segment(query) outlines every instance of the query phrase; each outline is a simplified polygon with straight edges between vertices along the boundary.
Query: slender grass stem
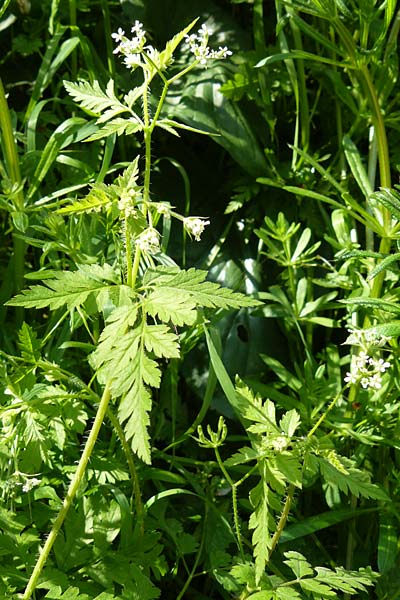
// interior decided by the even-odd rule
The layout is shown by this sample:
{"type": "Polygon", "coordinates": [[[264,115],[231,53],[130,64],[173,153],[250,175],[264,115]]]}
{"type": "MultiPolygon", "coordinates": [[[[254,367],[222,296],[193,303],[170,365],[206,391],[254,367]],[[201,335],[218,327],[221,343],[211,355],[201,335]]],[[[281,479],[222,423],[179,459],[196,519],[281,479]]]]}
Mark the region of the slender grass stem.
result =
{"type": "Polygon", "coordinates": [[[111,77],[114,79],[116,75],[115,64],[113,49],[111,34],[109,3],[108,0],[101,0],[101,8],[103,16],[104,28],[104,32],[106,44],[107,52],[107,66],[111,77]]]}
{"type": "MultiPolygon", "coordinates": [[[[23,213],[25,209],[24,195],[22,189],[22,180],[20,170],[19,159],[12,126],[10,113],[3,84],[0,77],[0,126],[5,162],[12,192],[12,201],[15,211],[23,213]]],[[[14,285],[12,291],[17,292],[22,288],[24,283],[25,259],[25,244],[23,240],[16,236],[14,231],[13,238],[13,281],[14,285]]],[[[24,312],[22,308],[17,308],[16,313],[16,321],[18,327],[22,323],[24,312]]],[[[5,301],[10,298],[4,298],[5,301]]]]}
{"type": "Polygon", "coordinates": [[[176,600],[181,600],[188,589],[191,582],[196,572],[203,550],[205,539],[208,508],[206,504],[204,523],[202,531],[202,536],[193,566],[185,583],[183,587],[178,595],[176,600]]]}
{"type": "MultiPolygon", "coordinates": [[[[70,24],[72,29],[77,27],[77,11],[76,0],[69,0],[69,8],[70,24]]],[[[77,52],[76,48],[72,51],[71,60],[71,71],[72,79],[75,80],[77,76],[78,64],[77,56],[77,52]]]]}
{"type": "Polygon", "coordinates": [[[86,443],[75,473],[72,479],[61,509],[56,518],[49,535],[41,551],[33,571],[23,594],[20,600],[30,600],[36,588],[39,578],[46,563],[52,548],[60,531],[69,510],[84,476],[88,462],[93,451],[98,435],[106,414],[111,395],[109,385],[106,385],[103,392],[93,425],[86,443]]]}

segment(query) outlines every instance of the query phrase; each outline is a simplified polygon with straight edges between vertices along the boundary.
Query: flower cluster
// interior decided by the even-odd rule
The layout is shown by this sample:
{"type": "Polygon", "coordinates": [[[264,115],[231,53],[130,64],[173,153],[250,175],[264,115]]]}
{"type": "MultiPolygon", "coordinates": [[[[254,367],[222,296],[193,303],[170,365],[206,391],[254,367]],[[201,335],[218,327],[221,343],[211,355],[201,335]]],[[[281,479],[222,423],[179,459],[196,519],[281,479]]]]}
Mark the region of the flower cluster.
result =
{"type": "Polygon", "coordinates": [[[159,251],[160,247],[159,233],[155,228],[150,227],[145,230],[135,239],[135,243],[139,249],[143,252],[148,253],[155,253],[159,251]]]}
{"type": "Polygon", "coordinates": [[[118,202],[118,209],[122,212],[124,212],[125,216],[131,216],[136,214],[135,206],[135,198],[138,194],[136,190],[132,188],[123,192],[120,196],[118,202]]]}
{"type": "Polygon", "coordinates": [[[204,23],[196,34],[186,35],[185,40],[189,46],[190,50],[198,61],[203,65],[206,65],[209,59],[223,59],[233,54],[227,47],[221,47],[217,50],[211,50],[208,46],[208,42],[211,32],[204,23]]]}
{"type": "Polygon", "coordinates": [[[377,359],[370,356],[364,351],[361,351],[358,355],[354,357],[352,366],[344,379],[345,383],[353,384],[360,383],[364,389],[372,388],[373,389],[380,389],[382,386],[382,375],[391,365],[391,363],[381,358],[377,359]]]}
{"type": "Polygon", "coordinates": [[[121,54],[124,58],[124,63],[127,68],[135,68],[141,64],[141,58],[140,56],[144,49],[153,49],[149,46],[145,47],[146,41],[146,32],[144,31],[142,23],[141,24],[137,19],[132,27],[130,32],[135,35],[130,39],[125,36],[125,31],[120,28],[119,27],[117,32],[112,34],[112,37],[118,45],[114,50],[114,54],[121,54]]]}
{"type": "Polygon", "coordinates": [[[371,346],[381,347],[385,345],[390,339],[390,338],[377,332],[375,328],[364,330],[359,330],[351,328],[348,328],[349,336],[344,344],[349,344],[361,347],[362,349],[367,350],[371,346]]]}
{"type": "MultiPolygon", "coordinates": [[[[130,32],[134,34],[132,38],[128,38],[122,28],[118,28],[117,32],[111,34],[116,43],[118,44],[114,51],[114,54],[121,54],[124,58],[124,63],[127,68],[133,69],[144,64],[141,59],[141,54],[145,51],[152,63],[156,62],[157,51],[150,45],[146,45],[146,33],[142,24],[137,19],[130,32]]],[[[233,54],[227,47],[219,47],[218,50],[209,49],[208,42],[211,32],[204,23],[196,34],[186,35],[185,40],[189,47],[195,58],[200,64],[206,65],[209,59],[223,59],[233,54]]]]}
{"type": "Polygon", "coordinates": [[[27,478],[25,482],[22,486],[22,491],[25,493],[29,492],[35,487],[41,484],[41,480],[35,477],[31,477],[33,478],[27,478]]]}
{"type": "Polygon", "coordinates": [[[200,241],[202,234],[206,226],[210,224],[210,220],[205,220],[201,218],[195,217],[187,217],[183,219],[184,227],[188,234],[194,236],[195,241],[200,241]]]}

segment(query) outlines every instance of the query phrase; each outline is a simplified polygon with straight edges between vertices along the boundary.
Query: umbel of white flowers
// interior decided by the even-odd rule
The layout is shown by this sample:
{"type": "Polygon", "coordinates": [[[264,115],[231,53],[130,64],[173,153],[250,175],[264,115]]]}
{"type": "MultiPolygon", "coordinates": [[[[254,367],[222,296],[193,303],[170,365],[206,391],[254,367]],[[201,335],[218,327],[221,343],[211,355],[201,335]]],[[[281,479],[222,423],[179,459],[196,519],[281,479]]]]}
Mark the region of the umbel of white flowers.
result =
{"type": "Polygon", "coordinates": [[[350,371],[345,374],[344,382],[348,384],[355,384],[360,383],[364,389],[380,389],[382,386],[382,374],[391,367],[391,363],[381,358],[376,358],[370,356],[372,347],[379,348],[386,344],[390,338],[379,334],[373,330],[361,331],[363,330],[348,329],[350,334],[345,343],[361,347],[359,354],[353,357],[350,371]]]}
{"type": "MultiPolygon", "coordinates": [[[[117,32],[111,34],[116,43],[118,44],[114,51],[114,54],[120,54],[124,57],[123,62],[127,68],[135,68],[143,64],[141,60],[141,55],[145,52],[150,59],[155,56],[155,51],[154,47],[146,43],[146,33],[141,22],[140,23],[137,19],[131,29],[131,33],[135,35],[131,38],[126,37],[125,32],[122,28],[118,28],[117,32]]],[[[209,60],[226,58],[233,53],[226,47],[220,47],[216,50],[211,49],[208,45],[208,40],[212,33],[204,23],[197,33],[185,36],[185,40],[195,58],[201,65],[206,66],[209,60]]]]}

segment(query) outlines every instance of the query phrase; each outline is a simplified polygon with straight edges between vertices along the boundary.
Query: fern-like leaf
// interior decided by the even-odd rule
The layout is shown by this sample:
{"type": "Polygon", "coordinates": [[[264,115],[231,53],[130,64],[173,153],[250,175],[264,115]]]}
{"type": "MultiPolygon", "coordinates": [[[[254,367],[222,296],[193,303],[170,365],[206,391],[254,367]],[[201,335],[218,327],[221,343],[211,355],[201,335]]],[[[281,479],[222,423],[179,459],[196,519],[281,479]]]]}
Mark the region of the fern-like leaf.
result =
{"type": "Polygon", "coordinates": [[[96,114],[101,114],[104,110],[112,108],[116,109],[121,106],[124,110],[128,110],[119,101],[115,94],[113,80],[110,79],[106,88],[106,93],[102,90],[98,81],[96,79],[92,84],[87,81],[81,81],[76,83],[64,81],[64,86],[69,94],[73,97],[74,101],[79,104],[82,108],[90,111],[96,114]]]}
{"type": "Polygon", "coordinates": [[[75,201],[71,204],[56,210],[60,214],[75,214],[95,212],[99,211],[111,205],[111,200],[109,195],[106,190],[107,186],[103,184],[96,184],[85,198],[75,201]]]}
{"type": "Polygon", "coordinates": [[[21,356],[26,363],[36,364],[40,357],[40,349],[41,347],[40,342],[37,338],[36,332],[26,323],[24,322],[21,327],[18,333],[18,345],[20,350],[21,356]]]}
{"type": "Polygon", "coordinates": [[[332,452],[328,452],[324,457],[315,457],[317,458],[321,474],[324,480],[331,485],[336,487],[345,494],[350,493],[357,497],[361,496],[365,498],[387,501],[388,497],[384,490],[376,485],[371,483],[367,473],[354,467],[352,463],[348,458],[335,456],[335,460],[332,460],[332,452]]]}
{"type": "Polygon", "coordinates": [[[148,270],[144,279],[144,285],[147,287],[160,287],[173,293],[177,299],[184,291],[198,307],[227,309],[228,308],[239,309],[243,307],[254,307],[262,304],[258,300],[222,287],[216,283],[205,281],[208,272],[192,268],[186,271],[174,268],[164,267],[148,270]]]}
{"type": "Polygon", "coordinates": [[[144,462],[150,463],[151,459],[148,427],[150,422],[149,418],[152,402],[150,388],[159,388],[161,379],[161,371],[155,358],[178,358],[180,354],[177,336],[165,325],[149,325],[143,317],[139,319],[136,306],[124,306],[113,311],[100,337],[99,344],[90,357],[90,363],[97,372],[97,377],[101,383],[109,382],[113,398],[121,397],[118,413],[120,419],[124,426],[127,439],[131,440],[132,448],[144,462]]]}
{"type": "Polygon", "coordinates": [[[155,288],[150,292],[146,301],[146,310],[152,317],[157,317],[162,321],[167,323],[171,320],[176,326],[191,325],[196,321],[197,314],[196,309],[196,303],[188,292],[180,291],[179,296],[175,289],[165,288],[160,286],[155,288]]]}
{"type": "Polygon", "coordinates": [[[159,55],[159,67],[161,70],[166,68],[171,62],[175,51],[178,46],[189,32],[194,26],[198,20],[196,17],[185,29],[175,35],[172,39],[168,41],[165,48],[159,55]]]}
{"type": "Polygon", "coordinates": [[[98,131],[93,134],[84,141],[88,142],[95,141],[111,135],[116,134],[119,136],[123,134],[130,135],[139,131],[143,130],[143,125],[141,121],[134,117],[130,117],[126,119],[124,118],[116,118],[111,120],[101,127],[100,127],[98,131]]]}
{"type": "Polygon", "coordinates": [[[69,311],[84,304],[91,294],[96,295],[106,287],[110,285],[115,286],[118,281],[118,276],[110,265],[106,265],[102,266],[98,265],[78,265],[78,271],[65,271],[54,274],[54,278],[45,280],[45,285],[34,285],[23,291],[11,300],[7,302],[8,305],[29,308],[42,308],[49,307],[52,311],[65,306],[69,311]]]}
{"type": "Polygon", "coordinates": [[[267,475],[264,462],[260,468],[265,473],[261,473],[261,479],[257,486],[250,491],[250,500],[253,510],[249,522],[249,529],[253,530],[252,542],[254,549],[253,551],[255,559],[256,582],[259,582],[263,574],[269,558],[269,552],[271,545],[271,541],[270,532],[274,530],[274,523],[273,516],[270,511],[271,498],[274,494],[267,484],[267,475]]]}

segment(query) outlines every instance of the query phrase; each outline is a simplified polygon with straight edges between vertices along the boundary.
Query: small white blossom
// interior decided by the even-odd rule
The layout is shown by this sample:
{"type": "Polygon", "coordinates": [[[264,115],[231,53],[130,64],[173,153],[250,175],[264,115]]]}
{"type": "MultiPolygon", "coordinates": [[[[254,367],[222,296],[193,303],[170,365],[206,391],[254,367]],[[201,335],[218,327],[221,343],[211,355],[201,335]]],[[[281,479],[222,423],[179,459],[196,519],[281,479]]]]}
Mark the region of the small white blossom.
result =
{"type": "Polygon", "coordinates": [[[384,373],[391,365],[391,363],[381,358],[377,360],[372,358],[368,361],[377,371],[378,372],[384,373]]]}
{"type": "Polygon", "coordinates": [[[196,241],[200,241],[202,234],[206,226],[210,224],[210,220],[205,220],[201,218],[195,217],[186,217],[183,222],[185,230],[190,234],[188,235],[193,235],[196,241]]]}
{"type": "Polygon", "coordinates": [[[135,242],[139,249],[143,252],[150,253],[154,253],[159,251],[160,247],[159,232],[155,229],[150,227],[144,231],[136,238],[135,242]]]}
{"type": "Polygon", "coordinates": [[[281,435],[272,440],[272,445],[274,449],[278,452],[280,452],[286,449],[289,443],[289,439],[284,435],[281,435]]]}
{"type": "Polygon", "coordinates": [[[346,383],[353,384],[357,383],[357,378],[356,373],[352,372],[347,372],[345,377],[344,378],[344,382],[346,383]]]}
{"type": "Polygon", "coordinates": [[[121,30],[123,29],[119,27],[117,32],[116,33],[112,33],[111,36],[117,43],[119,43],[123,41],[125,35],[125,31],[121,30]]]}
{"type": "Polygon", "coordinates": [[[369,377],[369,381],[368,384],[370,388],[376,389],[380,389],[382,386],[382,378],[380,374],[381,373],[374,373],[373,375],[369,377]]]}
{"type": "Polygon", "coordinates": [[[32,479],[27,479],[23,485],[22,487],[22,491],[25,493],[30,492],[34,487],[38,486],[41,482],[41,480],[35,477],[30,478],[32,479]]]}
{"type": "Polygon", "coordinates": [[[377,332],[374,328],[367,330],[356,329],[352,328],[348,328],[349,336],[345,342],[345,344],[349,344],[359,346],[365,349],[371,346],[377,347],[381,347],[385,345],[391,338],[377,332]]]}
{"type": "Polygon", "coordinates": [[[157,204],[157,211],[160,215],[164,215],[169,216],[171,213],[171,207],[168,203],[164,202],[161,202],[157,204]]]}
{"type": "Polygon", "coordinates": [[[132,190],[127,190],[122,193],[118,201],[118,209],[122,212],[124,212],[126,216],[134,215],[136,211],[135,210],[135,206],[134,199],[137,194],[135,190],[131,189],[132,190]]]}

